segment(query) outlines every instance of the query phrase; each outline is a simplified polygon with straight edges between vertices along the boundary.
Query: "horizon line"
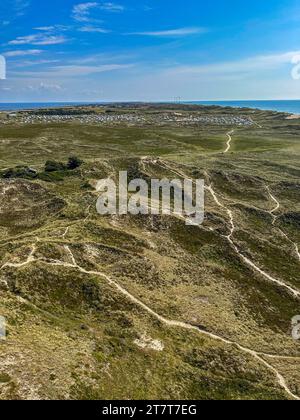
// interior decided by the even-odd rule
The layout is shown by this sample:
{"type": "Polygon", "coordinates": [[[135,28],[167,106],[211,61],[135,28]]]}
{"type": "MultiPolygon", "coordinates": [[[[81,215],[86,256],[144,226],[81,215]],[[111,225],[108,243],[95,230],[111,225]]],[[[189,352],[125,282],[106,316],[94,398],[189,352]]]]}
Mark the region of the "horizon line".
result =
{"type": "Polygon", "coordinates": [[[41,101],[14,101],[10,102],[8,101],[0,101],[0,104],[34,104],[55,103],[59,104],[76,103],[88,104],[117,103],[174,103],[182,104],[186,103],[199,102],[253,102],[251,101],[260,102],[283,101],[300,101],[300,99],[288,99],[286,98],[284,99],[279,99],[202,99],[182,100],[178,101],[172,100],[105,100],[101,101],[93,100],[75,100],[57,101],[53,100],[53,101],[49,100],[41,101]]]}

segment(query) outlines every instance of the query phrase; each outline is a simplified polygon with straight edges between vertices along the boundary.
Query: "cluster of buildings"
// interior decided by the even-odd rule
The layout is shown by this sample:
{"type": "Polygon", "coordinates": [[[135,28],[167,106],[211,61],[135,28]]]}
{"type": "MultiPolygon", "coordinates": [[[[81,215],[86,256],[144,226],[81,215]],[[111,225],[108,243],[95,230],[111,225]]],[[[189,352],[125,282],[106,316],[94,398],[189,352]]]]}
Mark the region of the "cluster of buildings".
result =
{"type": "Polygon", "coordinates": [[[217,125],[226,125],[233,126],[231,125],[240,126],[248,126],[253,125],[253,120],[245,116],[225,115],[216,116],[210,115],[188,114],[183,114],[176,113],[164,115],[164,119],[165,121],[178,123],[182,125],[204,124],[217,125]]]}
{"type": "Polygon", "coordinates": [[[252,119],[246,116],[226,115],[209,115],[194,113],[164,112],[156,112],[152,113],[107,113],[83,114],[77,115],[71,114],[58,114],[40,113],[38,114],[32,113],[10,114],[8,120],[2,120],[2,124],[9,123],[12,121],[22,124],[54,123],[73,122],[83,124],[87,124],[114,125],[118,124],[137,125],[165,125],[172,124],[182,126],[209,124],[210,125],[247,126],[253,125],[252,119]]]}

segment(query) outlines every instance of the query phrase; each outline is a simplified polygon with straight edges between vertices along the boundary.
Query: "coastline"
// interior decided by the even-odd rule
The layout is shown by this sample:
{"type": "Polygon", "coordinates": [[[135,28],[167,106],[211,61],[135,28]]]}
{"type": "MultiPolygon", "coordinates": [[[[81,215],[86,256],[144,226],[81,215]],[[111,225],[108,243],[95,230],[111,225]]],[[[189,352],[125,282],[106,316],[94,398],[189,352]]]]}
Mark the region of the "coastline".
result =
{"type": "Polygon", "coordinates": [[[295,120],[300,119],[300,114],[293,114],[291,115],[290,115],[286,118],[289,120],[295,120]]]}
{"type": "Polygon", "coordinates": [[[217,107],[225,109],[249,110],[265,112],[277,112],[283,114],[287,114],[288,119],[300,119],[300,100],[293,100],[287,101],[283,100],[281,101],[215,101],[183,101],[179,103],[171,102],[141,102],[143,101],[116,102],[59,102],[7,103],[0,103],[0,114],[7,113],[28,112],[36,110],[51,109],[76,108],[81,107],[85,108],[96,107],[105,107],[112,106],[145,104],[146,105],[178,105],[206,107],[217,107]]]}

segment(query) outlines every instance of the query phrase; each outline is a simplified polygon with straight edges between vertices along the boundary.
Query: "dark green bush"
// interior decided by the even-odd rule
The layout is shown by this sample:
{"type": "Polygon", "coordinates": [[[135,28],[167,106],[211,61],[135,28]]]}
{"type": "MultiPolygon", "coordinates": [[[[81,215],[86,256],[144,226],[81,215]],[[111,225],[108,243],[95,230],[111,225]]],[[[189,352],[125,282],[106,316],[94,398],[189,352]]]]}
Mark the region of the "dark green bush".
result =
{"type": "Polygon", "coordinates": [[[77,157],[75,156],[70,156],[68,160],[67,167],[69,170],[73,170],[79,168],[83,163],[83,161],[77,157]]]}
{"type": "MultiPolygon", "coordinates": [[[[37,178],[49,182],[55,182],[62,181],[65,177],[74,176],[81,176],[80,171],[76,171],[84,162],[76,156],[71,156],[68,160],[67,164],[66,164],[52,160],[48,160],[45,164],[44,171],[39,173],[35,170],[29,167],[25,166],[18,166],[4,170],[5,171],[0,172],[0,178],[5,179],[21,178],[26,179],[35,179],[37,178]]],[[[83,184],[83,189],[91,187],[88,183],[83,184]]]]}
{"type": "Polygon", "coordinates": [[[11,168],[6,170],[1,173],[1,178],[6,179],[18,178],[29,179],[35,179],[37,176],[37,172],[34,170],[26,166],[16,166],[15,168],[11,168]]]}
{"type": "Polygon", "coordinates": [[[67,168],[64,164],[60,162],[52,161],[51,162],[50,160],[46,162],[45,167],[45,172],[51,172],[62,171],[66,169],[67,168]]]}
{"type": "Polygon", "coordinates": [[[63,181],[64,177],[64,172],[60,172],[58,171],[56,172],[43,172],[38,174],[38,178],[43,181],[50,182],[54,182],[63,181]]]}

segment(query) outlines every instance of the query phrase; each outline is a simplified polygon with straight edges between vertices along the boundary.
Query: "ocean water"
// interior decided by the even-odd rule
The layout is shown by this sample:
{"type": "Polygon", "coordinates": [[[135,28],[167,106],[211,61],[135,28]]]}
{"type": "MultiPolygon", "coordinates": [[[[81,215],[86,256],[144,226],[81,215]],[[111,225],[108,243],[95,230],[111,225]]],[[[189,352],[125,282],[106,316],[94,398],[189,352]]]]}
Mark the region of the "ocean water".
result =
{"type": "MultiPolygon", "coordinates": [[[[182,102],[185,104],[213,105],[217,105],[226,107],[249,108],[264,110],[269,110],[296,114],[300,114],[300,100],[278,100],[256,101],[192,101],[182,102]]],[[[81,105],[92,105],[98,103],[72,102],[60,103],[50,102],[48,103],[0,103],[0,111],[11,111],[26,110],[43,108],[56,107],[72,106],[81,105]]]]}
{"type": "Polygon", "coordinates": [[[250,108],[264,110],[268,110],[296,114],[300,114],[300,100],[264,100],[266,101],[259,100],[257,101],[254,100],[250,101],[197,101],[187,102],[185,103],[204,105],[217,105],[227,107],[246,108],[250,108]]]}
{"type": "Polygon", "coordinates": [[[61,103],[63,102],[55,103],[57,102],[29,103],[1,103],[0,101],[0,111],[9,111],[28,110],[45,108],[58,107],[73,106],[86,104],[87,103],[73,102],[69,102],[61,103]]]}

